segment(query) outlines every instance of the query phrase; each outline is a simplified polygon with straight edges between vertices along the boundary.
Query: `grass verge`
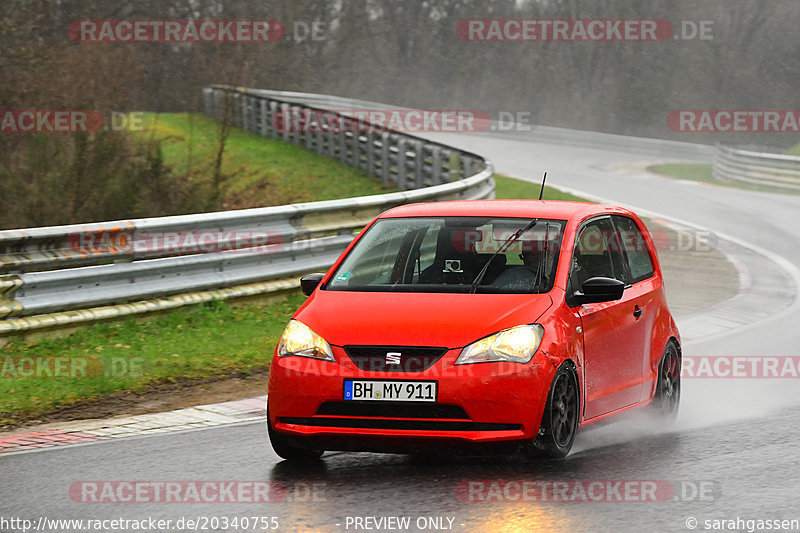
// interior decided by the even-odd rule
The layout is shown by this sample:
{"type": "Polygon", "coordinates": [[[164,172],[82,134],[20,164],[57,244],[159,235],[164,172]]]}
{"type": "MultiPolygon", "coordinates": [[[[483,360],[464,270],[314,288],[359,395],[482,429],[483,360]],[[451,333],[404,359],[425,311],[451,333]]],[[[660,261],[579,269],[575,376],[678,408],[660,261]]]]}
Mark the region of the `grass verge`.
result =
{"type": "Polygon", "coordinates": [[[727,187],[753,191],[768,192],[779,192],[787,194],[800,194],[800,192],[785,189],[781,189],[742,182],[724,181],[716,179],[712,173],[712,164],[686,163],[670,163],[666,164],[653,165],[647,168],[650,171],[665,176],[675,178],[701,182],[727,187]]]}
{"type": "MultiPolygon", "coordinates": [[[[220,190],[224,209],[234,209],[334,199],[384,193],[394,189],[384,188],[378,179],[368,177],[364,171],[350,167],[328,157],[315,155],[306,148],[282,141],[263,137],[234,127],[227,140],[222,169],[224,180],[220,190]]],[[[138,133],[141,139],[160,140],[165,164],[178,174],[199,184],[210,184],[218,146],[218,122],[197,114],[163,114],[145,113],[143,122],[144,130],[138,133]]]]}
{"type": "Polygon", "coordinates": [[[82,400],[94,399],[120,391],[142,391],[155,384],[188,382],[205,378],[222,378],[268,365],[274,348],[288,318],[305,299],[299,293],[268,303],[254,302],[236,305],[221,301],[175,310],[145,319],[130,318],[125,320],[98,324],[80,330],[66,337],[28,341],[15,340],[4,347],[0,360],[0,424],[14,424],[82,400]]]}
{"type": "Polygon", "coordinates": [[[699,181],[707,183],[718,183],[716,179],[713,177],[711,164],[688,163],[670,163],[666,164],[655,165],[648,167],[650,171],[670,177],[699,181]]]}
{"type": "MultiPolygon", "coordinates": [[[[496,199],[538,199],[540,191],[540,184],[521,180],[498,174],[495,175],[496,188],[495,195],[496,199]]],[[[559,190],[553,187],[545,186],[543,198],[545,200],[574,201],[587,202],[587,200],[559,190]]]]}

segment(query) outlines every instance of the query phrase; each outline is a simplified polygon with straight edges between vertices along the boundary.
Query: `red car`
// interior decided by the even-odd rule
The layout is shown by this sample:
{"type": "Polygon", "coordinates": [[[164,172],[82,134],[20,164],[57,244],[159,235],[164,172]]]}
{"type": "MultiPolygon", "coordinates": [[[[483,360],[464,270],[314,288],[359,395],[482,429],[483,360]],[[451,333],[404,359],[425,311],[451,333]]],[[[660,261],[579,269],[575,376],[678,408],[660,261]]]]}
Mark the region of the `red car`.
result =
{"type": "Polygon", "coordinates": [[[319,457],[325,449],[411,453],[451,446],[497,451],[513,446],[561,458],[570,452],[578,427],[645,405],[666,423],[676,418],[679,403],[681,352],[679,334],[666,302],[661,272],[652,239],[639,218],[629,210],[608,205],[549,201],[490,200],[445,202],[398,207],[381,214],[362,231],[326,274],[312,274],[300,280],[308,299],[293,316],[281,338],[271,364],[268,391],[268,431],[275,453],[286,459],[302,460],[319,457]]]}

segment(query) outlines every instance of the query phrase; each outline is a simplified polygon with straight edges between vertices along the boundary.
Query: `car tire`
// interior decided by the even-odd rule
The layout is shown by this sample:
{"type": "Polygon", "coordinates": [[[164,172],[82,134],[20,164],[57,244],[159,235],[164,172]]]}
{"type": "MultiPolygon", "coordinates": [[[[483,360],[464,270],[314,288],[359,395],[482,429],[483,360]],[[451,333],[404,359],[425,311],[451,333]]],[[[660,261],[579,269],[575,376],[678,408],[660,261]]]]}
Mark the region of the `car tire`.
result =
{"type": "Polygon", "coordinates": [[[669,342],[659,363],[657,384],[652,404],[658,417],[667,424],[672,424],[677,418],[679,409],[681,392],[681,361],[679,349],[674,342],[669,342]]]}
{"type": "Polygon", "coordinates": [[[267,413],[267,427],[270,443],[275,453],[280,457],[286,460],[300,462],[307,462],[318,461],[324,452],[323,450],[316,450],[300,447],[292,444],[288,438],[275,430],[271,424],[269,413],[267,413]]]}
{"type": "Polygon", "coordinates": [[[576,374],[570,364],[565,363],[560,366],[553,379],[548,395],[538,435],[534,441],[534,447],[544,456],[552,458],[563,458],[569,453],[573,445],[578,428],[579,408],[579,398],[576,374]]]}

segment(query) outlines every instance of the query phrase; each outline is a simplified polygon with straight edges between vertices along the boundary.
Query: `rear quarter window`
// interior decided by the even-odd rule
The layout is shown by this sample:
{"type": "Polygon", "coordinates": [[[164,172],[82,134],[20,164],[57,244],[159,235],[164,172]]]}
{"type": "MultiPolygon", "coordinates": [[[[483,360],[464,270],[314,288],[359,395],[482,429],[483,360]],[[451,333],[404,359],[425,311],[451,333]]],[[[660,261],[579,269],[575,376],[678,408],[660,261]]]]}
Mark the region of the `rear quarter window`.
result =
{"type": "Polygon", "coordinates": [[[613,219],[620,235],[620,241],[628,263],[631,278],[627,282],[632,283],[644,280],[654,275],[654,268],[650,252],[650,248],[641,230],[633,219],[619,215],[615,215],[613,219]]]}

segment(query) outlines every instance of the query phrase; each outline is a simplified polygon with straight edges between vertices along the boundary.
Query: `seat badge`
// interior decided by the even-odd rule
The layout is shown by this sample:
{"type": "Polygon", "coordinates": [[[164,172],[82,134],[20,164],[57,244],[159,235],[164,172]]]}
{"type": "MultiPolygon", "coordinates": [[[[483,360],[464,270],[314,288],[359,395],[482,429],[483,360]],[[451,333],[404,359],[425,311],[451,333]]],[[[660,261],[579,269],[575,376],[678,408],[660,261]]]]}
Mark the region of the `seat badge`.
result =
{"type": "Polygon", "coordinates": [[[401,353],[397,352],[389,352],[386,354],[385,365],[399,365],[401,362],[401,353]]]}

